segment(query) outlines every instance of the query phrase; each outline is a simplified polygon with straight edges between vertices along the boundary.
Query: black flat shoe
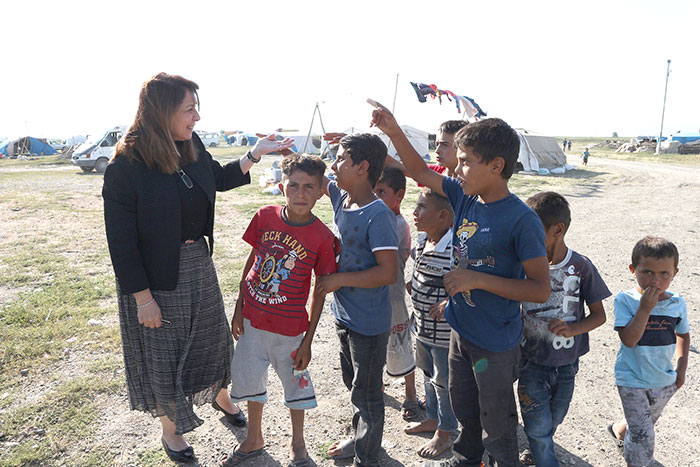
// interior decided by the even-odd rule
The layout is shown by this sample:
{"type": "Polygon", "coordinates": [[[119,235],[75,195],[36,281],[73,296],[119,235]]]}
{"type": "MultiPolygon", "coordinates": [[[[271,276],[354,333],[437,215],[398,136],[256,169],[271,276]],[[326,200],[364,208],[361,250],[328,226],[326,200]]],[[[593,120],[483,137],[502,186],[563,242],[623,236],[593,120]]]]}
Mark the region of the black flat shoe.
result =
{"type": "Polygon", "coordinates": [[[182,463],[190,463],[196,460],[192,446],[188,446],[186,449],[179,451],[174,451],[170,449],[164,439],[165,438],[161,438],[162,444],[165,451],[168,456],[172,461],[182,463]]]}
{"type": "Polygon", "coordinates": [[[226,411],[214,400],[212,403],[212,407],[216,410],[221,412],[225,415],[225,419],[233,426],[241,427],[245,426],[247,422],[245,417],[241,410],[234,414],[232,414],[226,411]]]}

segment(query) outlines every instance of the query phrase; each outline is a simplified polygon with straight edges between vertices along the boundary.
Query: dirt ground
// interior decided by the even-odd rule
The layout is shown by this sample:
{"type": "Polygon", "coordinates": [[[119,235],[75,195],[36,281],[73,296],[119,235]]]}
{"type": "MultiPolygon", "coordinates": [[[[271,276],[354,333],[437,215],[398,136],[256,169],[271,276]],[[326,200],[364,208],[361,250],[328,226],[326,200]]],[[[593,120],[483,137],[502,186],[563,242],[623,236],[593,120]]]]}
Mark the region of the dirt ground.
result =
{"type": "MultiPolygon", "coordinates": [[[[588,166],[599,174],[572,185],[554,177],[546,188],[561,192],[568,198],[572,209],[572,225],[567,236],[567,244],[593,261],[613,293],[633,287],[634,282],[627,268],[632,247],[637,240],[648,233],[673,239],[680,251],[680,271],[671,289],[680,292],[687,302],[692,334],[700,330],[698,312],[700,292],[691,285],[700,278],[700,169],[592,158],[588,166]]],[[[608,422],[621,418],[622,412],[614,382],[613,368],[619,341],[613,330],[612,298],[604,302],[608,322],[591,333],[591,352],[582,358],[575,392],[569,413],[555,437],[559,457],[563,466],[623,466],[624,461],[604,431],[608,422]]],[[[305,434],[310,455],[316,465],[351,465],[351,461],[325,460],[322,454],[331,442],[349,436],[352,411],[348,393],[341,381],[336,338],[331,314],[326,307],[315,338],[310,371],[320,406],[307,414],[305,434]]],[[[656,450],[657,466],[700,466],[700,364],[696,350],[690,354],[686,384],[672,399],[657,426],[656,450]]],[[[102,400],[101,430],[94,442],[109,447],[117,465],[139,465],[139,454],[159,446],[159,424],[146,414],[129,411],[126,393],[102,400]]],[[[421,465],[423,460],[414,453],[429,437],[403,434],[400,412],[403,390],[402,382],[386,379],[386,418],[381,459],[385,466],[421,465]]],[[[270,400],[265,409],[264,424],[267,451],[260,457],[243,465],[275,466],[288,464],[288,445],[291,435],[288,412],[283,405],[280,384],[271,372],[269,386],[270,400]]],[[[201,465],[216,465],[216,459],[227,449],[245,438],[245,429],[235,429],[225,425],[214,410],[207,406],[197,410],[205,424],[188,435],[201,465]]],[[[217,227],[233,221],[217,214],[217,227]]],[[[422,374],[417,379],[419,393],[423,392],[422,374]]],[[[64,369],[70,374],[76,361],[64,369]]],[[[115,318],[109,325],[119,326],[115,318]]],[[[406,214],[413,208],[404,207],[406,214]]]]}

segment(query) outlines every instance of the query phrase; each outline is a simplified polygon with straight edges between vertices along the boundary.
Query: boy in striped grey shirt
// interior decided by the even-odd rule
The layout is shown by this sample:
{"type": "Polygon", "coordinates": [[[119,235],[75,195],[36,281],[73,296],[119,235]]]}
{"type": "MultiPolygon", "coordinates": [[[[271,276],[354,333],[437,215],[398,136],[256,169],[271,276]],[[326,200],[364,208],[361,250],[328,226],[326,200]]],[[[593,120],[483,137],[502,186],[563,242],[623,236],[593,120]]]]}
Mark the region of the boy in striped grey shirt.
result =
{"type": "Polygon", "coordinates": [[[444,319],[443,314],[449,297],[443,286],[443,275],[451,270],[453,212],[447,199],[428,188],[423,188],[413,214],[416,228],[420,232],[416,247],[412,253],[415,263],[411,282],[407,284],[413,303],[413,322],[412,331],[416,339],[416,364],[424,373],[427,420],[408,424],[403,430],[407,433],[435,432],[432,439],[419,448],[418,453],[422,457],[435,458],[450,447],[450,433],[459,427],[451,406],[448,387],[448,358],[451,327],[444,319]]]}

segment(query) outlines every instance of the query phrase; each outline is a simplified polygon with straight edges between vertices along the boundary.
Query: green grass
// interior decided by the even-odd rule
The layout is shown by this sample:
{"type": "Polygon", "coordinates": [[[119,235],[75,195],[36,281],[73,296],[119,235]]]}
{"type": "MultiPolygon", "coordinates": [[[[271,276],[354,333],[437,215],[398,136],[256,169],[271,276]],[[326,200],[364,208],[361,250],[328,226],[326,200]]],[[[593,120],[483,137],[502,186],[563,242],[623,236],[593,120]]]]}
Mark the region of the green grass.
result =
{"type": "MultiPolygon", "coordinates": [[[[618,153],[615,149],[611,149],[603,147],[593,147],[596,143],[615,140],[619,142],[627,142],[631,139],[627,137],[614,138],[610,137],[606,138],[602,137],[586,137],[572,138],[572,150],[567,152],[568,155],[572,155],[579,156],[583,151],[585,147],[589,147],[589,151],[592,159],[597,157],[610,159],[658,163],[675,165],[696,166],[700,166],[700,154],[661,154],[657,155],[653,152],[632,153],[626,152],[618,153]]],[[[563,137],[557,139],[561,141],[563,137]]]]}
{"type": "Polygon", "coordinates": [[[70,159],[60,154],[45,156],[32,156],[26,160],[20,159],[10,159],[6,158],[0,159],[0,170],[11,167],[44,167],[54,165],[71,165],[70,159]]]}
{"type": "MultiPolygon", "coordinates": [[[[98,430],[100,425],[96,423],[100,415],[97,399],[101,396],[115,394],[123,390],[123,379],[103,374],[69,380],[34,403],[21,406],[0,417],[1,440],[18,444],[0,454],[0,464],[9,466],[32,465],[66,465],[65,453],[71,451],[98,430]]],[[[106,460],[105,453],[90,451],[81,451],[77,453],[71,453],[70,465],[101,465],[106,460]]]]}
{"type": "MultiPolygon", "coordinates": [[[[123,365],[114,281],[105,240],[101,199],[102,175],[64,169],[68,161],[49,156],[30,161],[0,160],[0,206],[3,234],[0,238],[0,411],[0,444],[0,465],[108,465],[114,463],[116,456],[96,439],[97,421],[101,414],[100,398],[124,391],[123,365]],[[31,397],[39,382],[52,389],[37,399],[31,397]],[[104,325],[90,326],[87,321],[92,318],[104,321],[104,325]],[[69,362],[74,370],[69,377],[64,370],[69,362]],[[45,435],[36,434],[35,429],[45,429],[45,435]],[[20,376],[23,369],[29,370],[27,376],[20,376]]],[[[231,299],[237,292],[241,271],[250,248],[240,240],[251,217],[262,204],[283,203],[284,197],[263,194],[257,179],[278,157],[268,157],[252,169],[252,183],[217,196],[215,262],[228,311],[232,309],[231,299]]],[[[593,190],[609,178],[603,170],[588,167],[561,175],[533,176],[514,175],[510,182],[511,190],[523,198],[543,189],[583,188],[593,190]]],[[[409,222],[420,190],[409,180],[401,211],[409,222]]],[[[141,452],[136,462],[140,465],[161,465],[166,460],[160,447],[141,452]]],[[[248,148],[210,148],[215,159],[225,162],[240,157],[248,148]]],[[[328,197],[322,197],[313,212],[329,226],[334,215],[328,197]]],[[[593,150],[593,157],[606,157],[606,153],[593,150]]],[[[575,140],[574,151],[587,142],[575,140]]],[[[325,454],[328,444],[318,451],[325,454]]]]}

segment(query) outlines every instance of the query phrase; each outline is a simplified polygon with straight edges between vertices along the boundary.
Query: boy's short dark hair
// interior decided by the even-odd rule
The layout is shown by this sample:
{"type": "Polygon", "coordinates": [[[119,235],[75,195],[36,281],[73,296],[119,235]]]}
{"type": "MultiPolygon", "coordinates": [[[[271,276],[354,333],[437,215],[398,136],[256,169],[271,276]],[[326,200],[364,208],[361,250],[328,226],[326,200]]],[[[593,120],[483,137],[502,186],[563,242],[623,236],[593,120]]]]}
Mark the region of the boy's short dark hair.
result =
{"type": "Polygon", "coordinates": [[[468,122],[463,120],[449,120],[442,123],[439,128],[439,131],[444,134],[449,134],[453,135],[455,134],[464,127],[467,126],[468,122]]]}
{"type": "Polygon", "coordinates": [[[538,214],[546,230],[557,223],[563,223],[567,231],[571,221],[571,215],[568,201],[561,195],[555,192],[541,192],[532,196],[526,200],[526,204],[538,214]]]}
{"type": "Polygon", "coordinates": [[[375,186],[382,172],[387,154],[387,147],[378,135],[367,133],[361,133],[344,136],[339,143],[349,155],[354,165],[358,164],[365,160],[369,162],[368,179],[372,187],[375,186]]]}
{"type": "Polygon", "coordinates": [[[326,168],[325,164],[320,157],[314,155],[304,154],[293,154],[283,158],[280,165],[283,174],[287,177],[297,171],[302,171],[311,176],[316,176],[319,180],[319,184],[323,185],[323,178],[326,168]]]}
{"type": "Polygon", "coordinates": [[[448,199],[437,192],[428,187],[421,187],[421,193],[426,199],[430,199],[434,204],[435,207],[440,210],[445,209],[450,213],[450,219],[453,221],[454,213],[448,199]]]}
{"type": "Polygon", "coordinates": [[[649,257],[657,259],[672,257],[674,260],[674,267],[678,267],[679,258],[679,254],[676,246],[670,241],[660,237],[646,236],[635,244],[632,254],[632,266],[637,267],[642,257],[649,257]]]}
{"type": "Polygon", "coordinates": [[[392,188],[394,194],[400,190],[406,190],[406,178],[403,171],[395,167],[385,167],[382,172],[380,177],[377,183],[383,183],[392,188]]]}
{"type": "Polygon", "coordinates": [[[520,144],[520,140],[517,132],[504,121],[498,118],[488,118],[470,124],[459,130],[455,136],[455,146],[463,150],[469,146],[481,159],[481,163],[488,163],[498,157],[502,157],[505,163],[500,175],[505,179],[509,179],[512,175],[518,159],[520,144]]]}

